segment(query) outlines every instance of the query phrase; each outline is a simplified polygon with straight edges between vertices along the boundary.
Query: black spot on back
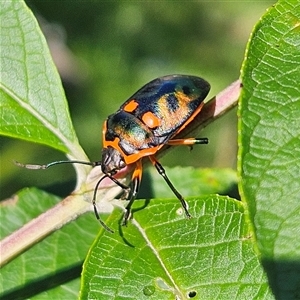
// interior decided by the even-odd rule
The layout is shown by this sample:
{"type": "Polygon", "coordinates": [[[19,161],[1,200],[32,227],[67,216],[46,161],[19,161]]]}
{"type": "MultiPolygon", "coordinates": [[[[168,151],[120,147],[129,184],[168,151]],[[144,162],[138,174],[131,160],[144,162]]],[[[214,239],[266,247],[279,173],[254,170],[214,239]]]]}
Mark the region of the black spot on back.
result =
{"type": "Polygon", "coordinates": [[[191,88],[189,86],[185,85],[182,87],[182,89],[185,95],[190,95],[192,92],[191,88]]]}
{"type": "Polygon", "coordinates": [[[173,94],[169,94],[166,100],[167,102],[168,108],[170,112],[174,112],[179,109],[179,104],[177,99],[175,95],[172,93],[173,94]]]}

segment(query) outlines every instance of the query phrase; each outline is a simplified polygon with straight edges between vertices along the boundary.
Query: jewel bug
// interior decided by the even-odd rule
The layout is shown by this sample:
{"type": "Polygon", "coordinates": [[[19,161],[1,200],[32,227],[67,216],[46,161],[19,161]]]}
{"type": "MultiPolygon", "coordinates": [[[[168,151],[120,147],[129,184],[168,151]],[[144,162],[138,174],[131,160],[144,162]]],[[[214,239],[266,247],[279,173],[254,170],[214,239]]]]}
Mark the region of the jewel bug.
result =
{"type": "Polygon", "coordinates": [[[175,137],[201,112],[206,97],[210,89],[210,84],[200,77],[184,75],[168,75],[153,80],[145,85],[126,101],[121,106],[116,112],[108,116],[103,126],[103,139],[102,160],[97,162],[61,161],[42,166],[36,165],[24,165],[30,168],[47,168],[55,164],[64,163],[82,163],[100,167],[104,175],[96,185],[92,202],[96,217],[107,230],[111,231],[101,220],[96,207],[96,192],[103,178],[109,178],[123,189],[129,201],[124,214],[123,225],[125,225],[130,217],[131,207],[138,193],[142,177],[143,160],[148,158],[179,200],[187,218],[191,217],[186,202],[167,176],[163,167],[155,157],[164,145],[172,146],[181,145],[208,144],[208,138],[188,138],[180,139],[175,137]],[[117,180],[114,175],[127,166],[132,166],[133,170],[130,185],[126,186],[117,180]]]}

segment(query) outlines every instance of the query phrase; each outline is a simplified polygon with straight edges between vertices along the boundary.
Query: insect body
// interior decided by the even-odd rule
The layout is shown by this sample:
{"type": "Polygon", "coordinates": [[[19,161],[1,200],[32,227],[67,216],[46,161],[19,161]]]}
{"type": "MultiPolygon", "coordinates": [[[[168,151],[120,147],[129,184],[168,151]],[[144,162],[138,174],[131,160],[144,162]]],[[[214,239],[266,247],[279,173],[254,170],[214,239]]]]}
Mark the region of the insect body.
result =
{"type": "Polygon", "coordinates": [[[203,79],[198,77],[181,75],[170,75],[155,79],[143,87],[123,104],[118,111],[108,117],[103,126],[103,144],[101,168],[103,173],[125,189],[125,187],[112,177],[118,171],[128,165],[134,164],[134,170],[130,187],[129,200],[124,217],[124,225],[130,216],[130,209],[135,199],[140,185],[142,174],[142,162],[143,158],[148,157],[159,173],[165,180],[181,203],[187,217],[190,217],[185,200],[175,188],[167,176],[164,169],[154,156],[164,145],[184,145],[205,144],[209,141],[205,138],[174,139],[179,132],[188,125],[201,110],[204,103],[203,101],[207,95],[210,89],[210,84],[203,79]]]}
{"type": "Polygon", "coordinates": [[[96,217],[106,230],[112,232],[112,230],[106,226],[99,216],[96,205],[96,194],[99,186],[104,178],[109,178],[127,192],[127,198],[129,202],[126,208],[123,224],[126,224],[130,216],[130,210],[138,192],[142,176],[142,160],[148,157],[157,170],[180,201],[187,218],[191,217],[184,199],[171,182],[167,176],[163,167],[157,160],[155,156],[164,145],[184,145],[191,146],[195,144],[208,144],[208,138],[196,138],[176,139],[177,134],[183,130],[200,112],[204,104],[204,100],[210,90],[210,86],[208,82],[201,78],[193,76],[179,75],[170,75],[155,79],[144,86],[120,107],[118,111],[108,117],[103,126],[103,144],[102,157],[101,161],[95,162],[71,161],[58,161],[50,163],[46,165],[24,165],[17,162],[17,165],[32,169],[46,169],[54,165],[65,163],[76,163],[97,166],[101,165],[101,168],[104,175],[98,182],[95,188],[92,202],[96,217]],[[127,166],[133,166],[134,169],[130,186],[125,186],[114,177],[118,171],[127,166]]]}

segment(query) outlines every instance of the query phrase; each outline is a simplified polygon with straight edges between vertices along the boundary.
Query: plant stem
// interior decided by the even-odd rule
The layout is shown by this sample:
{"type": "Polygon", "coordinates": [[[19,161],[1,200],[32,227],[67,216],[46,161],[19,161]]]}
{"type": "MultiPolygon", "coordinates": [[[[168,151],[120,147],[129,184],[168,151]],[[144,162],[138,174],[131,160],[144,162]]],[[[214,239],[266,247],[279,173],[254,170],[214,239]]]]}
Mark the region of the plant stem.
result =
{"type": "Polygon", "coordinates": [[[75,218],[90,209],[91,203],[82,200],[79,196],[71,195],[60,202],[55,206],[26,224],[21,228],[2,240],[0,243],[0,267],[1,267],[25,250],[32,245],[39,241],[75,218]]]}

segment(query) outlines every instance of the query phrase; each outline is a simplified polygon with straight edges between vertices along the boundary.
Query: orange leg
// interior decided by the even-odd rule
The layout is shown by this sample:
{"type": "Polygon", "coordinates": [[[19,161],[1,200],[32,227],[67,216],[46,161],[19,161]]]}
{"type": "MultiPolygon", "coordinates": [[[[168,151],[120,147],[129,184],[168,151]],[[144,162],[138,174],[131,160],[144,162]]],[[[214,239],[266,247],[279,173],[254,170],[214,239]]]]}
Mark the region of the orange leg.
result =
{"type": "Polygon", "coordinates": [[[183,139],[176,139],[170,140],[165,144],[173,146],[182,145],[191,146],[197,144],[208,144],[208,139],[206,138],[187,138],[183,139]]]}
{"type": "Polygon", "coordinates": [[[131,187],[131,191],[128,204],[126,207],[126,209],[123,220],[123,224],[121,225],[126,225],[129,218],[130,218],[131,214],[131,207],[137,195],[140,185],[142,177],[142,161],[141,159],[136,162],[136,167],[134,171],[132,176],[131,187]]]}
{"type": "Polygon", "coordinates": [[[149,156],[149,158],[153,165],[154,165],[158,172],[164,179],[173,192],[179,200],[185,213],[187,218],[191,218],[191,216],[188,210],[188,207],[186,202],[182,196],[176,189],[172,183],[167,176],[165,171],[162,165],[158,162],[154,156],[149,156]]]}

